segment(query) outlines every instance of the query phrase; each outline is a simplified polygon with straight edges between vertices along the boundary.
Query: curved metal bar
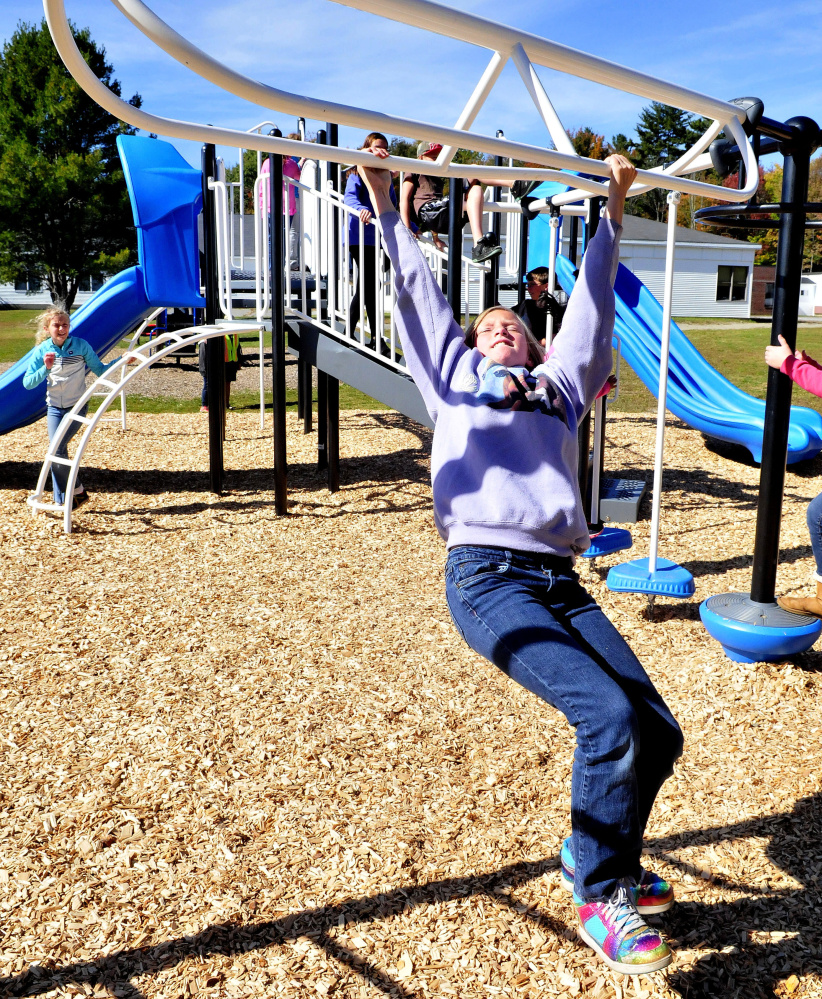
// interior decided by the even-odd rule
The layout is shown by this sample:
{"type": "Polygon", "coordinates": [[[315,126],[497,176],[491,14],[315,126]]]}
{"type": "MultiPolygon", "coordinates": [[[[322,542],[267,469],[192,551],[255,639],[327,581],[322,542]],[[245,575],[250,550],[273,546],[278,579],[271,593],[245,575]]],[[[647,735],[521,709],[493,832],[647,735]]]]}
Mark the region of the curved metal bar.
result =
{"type": "Polygon", "coordinates": [[[198,332],[189,337],[182,337],[179,332],[162,334],[155,341],[126,352],[106,371],[107,375],[125,367],[135,357],[142,361],[117,384],[102,376],[88,387],[69,413],[63,419],[55,437],[49,444],[48,452],[42,466],[36,490],[26,501],[34,513],[38,510],[62,510],[64,517],[64,533],[71,534],[73,503],[73,493],[83,453],[91,436],[107,410],[117,396],[124,392],[129,382],[155,363],[182,347],[231,332],[257,329],[255,325],[243,326],[234,324],[215,327],[191,327],[198,332]],[[41,502],[46,479],[55,459],[52,453],[60,443],[71,422],[82,422],[86,428],[79,439],[74,457],[70,462],[70,470],[65,492],[66,499],[63,507],[41,502]],[[80,417],[79,413],[102,384],[110,389],[98,409],[92,416],[80,417]],[[172,342],[164,348],[157,350],[156,344],[165,340],[172,342]]]}
{"type": "Polygon", "coordinates": [[[726,122],[731,119],[744,120],[745,113],[737,106],[627,68],[612,62],[517,29],[427,0],[333,0],[338,3],[476,45],[505,52],[520,44],[532,62],[572,75],[726,122]]]}
{"type": "MultiPolygon", "coordinates": [[[[143,33],[184,65],[230,92],[262,106],[275,106],[281,111],[373,130],[377,127],[403,135],[418,135],[437,140],[446,145],[465,146],[469,135],[473,149],[499,156],[520,158],[547,165],[548,169],[442,164],[432,163],[426,169],[430,175],[479,179],[487,183],[508,183],[517,179],[553,180],[602,195],[602,185],[562,173],[562,168],[608,178],[610,168],[602,162],[509,140],[298,96],[257,83],[227,68],[195,47],[161,20],[139,0],[111,0],[143,33]]],[[[94,100],[118,118],[138,128],[176,137],[233,146],[247,143],[249,133],[160,117],[136,108],[117,97],[101,83],[86,64],[75,43],[67,21],[63,0],[43,0],[47,21],[59,54],[76,81],[94,100]]],[[[730,201],[746,200],[749,194],[699,182],[668,177],[664,186],[648,171],[638,171],[639,182],[730,201]]],[[[319,145],[261,135],[254,144],[265,152],[318,158],[319,145]]],[[[370,152],[323,145],[322,158],[361,165],[373,164],[370,152]]],[[[389,157],[382,161],[384,168],[414,172],[418,167],[418,160],[402,157],[389,157]]],[[[713,101],[714,117],[734,116],[727,123],[729,130],[737,123],[738,107],[713,101]]],[[[432,4],[433,9],[456,13],[432,4]]]]}
{"type": "MultiPolygon", "coordinates": [[[[758,214],[792,214],[800,211],[806,214],[822,214],[822,203],[815,202],[796,207],[786,203],[764,204],[741,206],[732,205],[724,206],[707,206],[694,213],[694,218],[698,224],[737,228],[764,229],[775,229],[780,227],[782,220],[769,218],[753,218],[758,214]]],[[[822,221],[811,221],[805,220],[805,228],[822,228],[822,221]]]]}

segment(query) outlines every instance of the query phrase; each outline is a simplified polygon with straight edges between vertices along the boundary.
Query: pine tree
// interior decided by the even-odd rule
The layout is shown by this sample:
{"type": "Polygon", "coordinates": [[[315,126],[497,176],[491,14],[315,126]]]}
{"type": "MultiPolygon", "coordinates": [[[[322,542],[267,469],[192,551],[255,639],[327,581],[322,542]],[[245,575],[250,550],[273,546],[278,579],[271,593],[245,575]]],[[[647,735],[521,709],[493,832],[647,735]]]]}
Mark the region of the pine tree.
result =
{"type": "MultiPolygon", "coordinates": [[[[641,111],[636,129],[638,140],[635,150],[634,161],[639,168],[646,169],[668,165],[680,157],[698,138],[710,124],[705,119],[697,118],[685,111],[659,103],[654,102],[641,111]]],[[[631,199],[629,213],[663,222],[667,216],[667,190],[657,188],[631,199]]]]}

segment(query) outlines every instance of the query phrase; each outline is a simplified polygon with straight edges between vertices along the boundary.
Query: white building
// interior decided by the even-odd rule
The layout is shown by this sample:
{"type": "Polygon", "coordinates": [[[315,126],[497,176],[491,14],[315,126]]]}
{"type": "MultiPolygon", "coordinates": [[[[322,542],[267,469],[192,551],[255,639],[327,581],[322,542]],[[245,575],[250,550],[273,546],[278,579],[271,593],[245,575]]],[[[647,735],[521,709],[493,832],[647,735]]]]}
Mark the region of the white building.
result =
{"type": "MultiPolygon", "coordinates": [[[[43,285],[33,277],[13,283],[0,283],[0,308],[14,308],[42,310],[52,305],[51,296],[43,285]]],[[[101,280],[87,278],[76,295],[73,308],[77,308],[89,299],[105,283],[101,280]]]]}
{"type": "MultiPolygon", "coordinates": [[[[677,227],[676,235],[673,295],[673,314],[677,316],[749,318],[751,314],[752,285],[755,254],[760,245],[694,229],[677,227]]],[[[626,214],[620,248],[620,261],[642,281],[661,303],[663,296],[667,235],[667,225],[626,214]]]]}

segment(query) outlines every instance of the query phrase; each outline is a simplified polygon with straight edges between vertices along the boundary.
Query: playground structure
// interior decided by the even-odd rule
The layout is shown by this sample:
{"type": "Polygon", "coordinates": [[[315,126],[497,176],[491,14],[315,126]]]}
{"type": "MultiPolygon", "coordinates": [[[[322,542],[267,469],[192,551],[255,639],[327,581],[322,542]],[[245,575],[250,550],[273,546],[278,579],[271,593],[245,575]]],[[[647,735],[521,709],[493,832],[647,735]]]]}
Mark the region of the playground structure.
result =
{"type": "MultiPolygon", "coordinates": [[[[731,202],[749,202],[758,187],[757,156],[769,136],[786,154],[786,185],[792,180],[781,206],[759,206],[757,211],[784,210],[786,238],[780,244],[774,330],[795,346],[796,310],[781,289],[799,281],[795,238],[787,234],[801,223],[807,189],[807,162],[818,138],[818,127],[807,118],[775,123],[745,101],[723,102],[521,32],[423,0],[351,0],[347,4],[491,49],[493,57],[453,128],[296,96],[255,82],[220,65],[162,22],[140,0],[111,0],[147,37],[202,76],[233,93],[285,113],[335,122],[326,129],[326,144],[315,144],[160,118],[127,105],[101,85],[78,55],[60,0],[44,0],[47,18],[60,55],[79,83],[99,104],[136,127],[180,138],[204,140],[205,321],[214,330],[220,312],[231,325],[233,300],[231,200],[214,157],[214,143],[256,148],[270,157],[270,183],[255,189],[255,211],[262,200],[255,229],[255,302],[259,320],[269,304],[273,337],[275,470],[278,512],[285,513],[284,361],[286,320],[292,321],[289,348],[299,350],[304,414],[309,361],[321,369],[321,421],[324,416],[331,488],[335,488],[335,378],[322,371],[330,352],[346,371],[388,371],[372,394],[388,393],[405,378],[392,320],[384,349],[381,336],[373,336],[370,357],[360,332],[359,340],[345,324],[351,291],[345,278],[344,208],[330,163],[373,163],[370,153],[335,146],[336,123],[426,138],[444,145],[437,162],[426,166],[426,173],[454,178],[472,176],[495,185],[528,178],[562,186],[534,209],[577,213],[583,200],[587,232],[593,230],[607,185],[577,173],[607,178],[608,165],[576,155],[534,68],[544,65],[714,119],[705,133],[675,164],[639,173],[633,194],[655,186],[731,202]],[[508,58],[515,64],[556,148],[547,149],[468,131],[508,58]],[[282,159],[285,154],[320,160],[318,191],[301,184],[301,191],[317,201],[308,234],[302,218],[299,244],[312,246],[315,275],[302,266],[295,289],[282,252],[282,159]],[[715,164],[719,135],[728,136],[720,151],[727,161],[740,160],[741,186],[736,192],[687,177],[715,164]],[[457,147],[469,147],[499,157],[497,166],[465,167],[451,162],[457,147]],[[504,165],[513,158],[539,163],[539,168],[519,169],[504,165]],[[798,182],[787,163],[800,162],[798,182]]],[[[807,457],[822,448],[822,422],[799,414],[789,432],[790,390],[774,372],[761,420],[764,426],[763,473],[751,599],[758,609],[750,625],[759,640],[757,658],[775,658],[813,644],[820,626],[778,610],[773,602],[778,548],[778,525],[785,457],[807,457]],[[788,646],[774,632],[791,632],[788,646]]],[[[664,418],[671,305],[668,301],[659,325],[659,348],[649,344],[644,330],[654,330],[653,307],[624,274],[618,281],[619,321],[617,331],[627,358],[632,350],[639,368],[656,353],[661,414],[664,418]]],[[[471,312],[467,263],[453,252],[445,262],[432,251],[434,269],[446,265],[449,295],[456,314],[471,312]]],[[[708,425],[733,424],[750,433],[752,418],[737,397],[742,416],[728,418],[728,393],[720,391],[695,419],[709,415],[708,425]]],[[[222,408],[216,395],[209,416],[213,489],[220,490],[222,473],[222,408]]],[[[651,564],[656,561],[664,419],[659,424],[651,564]]],[[[675,365],[671,381],[673,410],[699,379],[675,365]]],[[[222,385],[220,337],[216,330],[209,339],[209,385],[222,385]]],[[[377,268],[379,301],[391,313],[392,278],[377,268]]],[[[417,170],[419,161],[390,156],[383,165],[401,171],[417,170]]],[[[450,245],[456,247],[460,208],[453,199],[450,245]]],[[[495,196],[485,208],[509,214],[513,206],[495,196]]],[[[154,221],[150,211],[145,219],[141,257],[154,221]]],[[[474,278],[482,302],[488,286],[485,273],[474,278]]],[[[720,637],[727,652],[745,659],[744,651],[720,637]]],[[[553,266],[562,282],[567,270],[560,257],[553,266]]],[[[184,304],[201,303],[199,284],[184,304]]],[[[756,457],[756,427],[748,445],[756,457]]],[[[518,268],[525,263],[521,239],[518,268]]],[[[142,311],[156,300],[149,294],[142,311]]]]}

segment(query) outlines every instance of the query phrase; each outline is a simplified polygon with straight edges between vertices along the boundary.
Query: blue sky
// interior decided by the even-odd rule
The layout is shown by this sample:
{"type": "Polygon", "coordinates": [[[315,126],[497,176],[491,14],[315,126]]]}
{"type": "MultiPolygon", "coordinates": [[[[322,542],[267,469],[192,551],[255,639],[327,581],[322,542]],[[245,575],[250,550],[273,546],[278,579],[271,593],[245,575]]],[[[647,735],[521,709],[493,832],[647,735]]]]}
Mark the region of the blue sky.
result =
{"type": "MultiPolygon", "coordinates": [[[[716,97],[757,96],[764,100],[767,116],[783,119],[802,113],[822,122],[822,5],[816,0],[786,0],[782,3],[730,0],[636,0],[630,5],[612,0],[552,0],[551,4],[532,0],[452,0],[450,6],[500,21],[716,97]]],[[[242,73],[285,90],[438,123],[453,124],[487,62],[490,52],[323,0],[239,0],[219,3],[213,0],[147,0],[155,12],[199,47],[242,73]]],[[[188,71],[147,41],[107,0],[66,0],[67,15],[105,47],[126,98],[138,90],[147,110],[160,115],[244,129],[272,117],[285,133],[294,129],[294,120],[227,95],[188,71]]],[[[540,76],[566,128],[589,126],[609,138],[617,132],[631,134],[645,100],[542,69],[540,76]]],[[[492,134],[499,127],[511,138],[543,144],[547,136],[515,69],[509,64],[474,127],[492,134]]],[[[19,20],[39,22],[43,12],[39,0],[13,0],[0,6],[0,38],[9,39],[19,20]]],[[[174,141],[191,162],[200,162],[196,144],[174,141]]],[[[342,140],[354,144],[361,133],[343,130],[342,140]]],[[[237,155],[225,151],[227,162],[237,155]]]]}

